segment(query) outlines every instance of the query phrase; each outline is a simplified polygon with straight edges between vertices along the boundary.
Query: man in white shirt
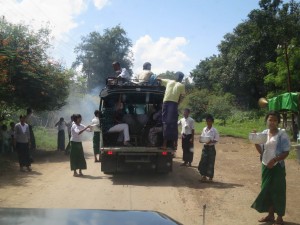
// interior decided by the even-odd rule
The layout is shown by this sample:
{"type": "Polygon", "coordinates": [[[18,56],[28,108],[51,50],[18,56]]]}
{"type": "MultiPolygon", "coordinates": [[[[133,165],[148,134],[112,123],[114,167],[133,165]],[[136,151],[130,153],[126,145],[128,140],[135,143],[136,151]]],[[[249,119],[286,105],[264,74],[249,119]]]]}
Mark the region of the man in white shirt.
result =
{"type": "Polygon", "coordinates": [[[191,166],[191,164],[193,160],[193,154],[194,134],[194,121],[190,116],[189,118],[190,110],[187,108],[185,108],[183,113],[184,117],[178,121],[178,125],[181,125],[182,128],[181,133],[182,139],[183,159],[184,162],[180,165],[183,166],[191,166]]]}
{"type": "Polygon", "coordinates": [[[113,62],[112,66],[113,66],[114,71],[116,72],[117,78],[123,81],[124,82],[129,81],[131,76],[130,75],[128,71],[127,72],[126,68],[121,68],[121,66],[119,62],[113,62]]]}

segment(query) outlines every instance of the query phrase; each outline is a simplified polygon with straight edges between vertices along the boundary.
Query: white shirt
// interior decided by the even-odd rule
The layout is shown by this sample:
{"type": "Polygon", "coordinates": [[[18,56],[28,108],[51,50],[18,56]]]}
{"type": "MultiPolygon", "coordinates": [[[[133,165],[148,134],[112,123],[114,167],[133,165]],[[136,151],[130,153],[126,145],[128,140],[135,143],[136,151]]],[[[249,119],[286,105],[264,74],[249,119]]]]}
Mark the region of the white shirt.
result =
{"type": "Polygon", "coordinates": [[[58,127],[58,131],[63,130],[65,130],[66,126],[65,122],[63,121],[64,122],[59,122],[57,126],[58,127]]]}
{"type": "MultiPolygon", "coordinates": [[[[276,157],[276,150],[277,140],[278,134],[277,134],[274,136],[270,137],[268,132],[268,137],[267,141],[264,146],[264,150],[262,158],[262,163],[265,165],[267,165],[272,159],[276,157]]],[[[274,165],[275,165],[278,163],[276,162],[274,165]]]]}
{"type": "Polygon", "coordinates": [[[71,128],[71,139],[69,140],[76,142],[82,142],[82,137],[81,133],[79,136],[79,132],[85,128],[85,127],[87,127],[82,124],[78,125],[75,123],[74,123],[71,128]]]}
{"type": "MultiPolygon", "coordinates": [[[[212,140],[218,142],[219,140],[219,134],[217,130],[213,127],[212,126],[209,130],[208,128],[207,125],[204,129],[203,127],[203,130],[201,134],[203,136],[210,136],[212,140]]],[[[207,144],[209,145],[213,145],[216,143],[209,143],[211,144],[207,144]]]]}
{"type": "Polygon", "coordinates": [[[100,130],[100,123],[99,118],[95,116],[92,120],[91,124],[92,122],[92,128],[94,132],[99,132],[100,130]]]}
{"type": "Polygon", "coordinates": [[[183,118],[178,121],[178,125],[182,124],[181,125],[182,128],[181,133],[182,134],[183,134],[187,135],[192,134],[192,130],[194,130],[194,121],[191,117],[185,118],[185,117],[183,118]]]}
{"type": "Polygon", "coordinates": [[[122,77],[122,78],[130,80],[130,75],[126,69],[127,68],[123,68],[122,67],[121,72],[118,76],[118,77],[122,77]]]}
{"type": "Polygon", "coordinates": [[[92,125],[99,125],[99,118],[98,117],[94,117],[92,120],[92,125]]]}

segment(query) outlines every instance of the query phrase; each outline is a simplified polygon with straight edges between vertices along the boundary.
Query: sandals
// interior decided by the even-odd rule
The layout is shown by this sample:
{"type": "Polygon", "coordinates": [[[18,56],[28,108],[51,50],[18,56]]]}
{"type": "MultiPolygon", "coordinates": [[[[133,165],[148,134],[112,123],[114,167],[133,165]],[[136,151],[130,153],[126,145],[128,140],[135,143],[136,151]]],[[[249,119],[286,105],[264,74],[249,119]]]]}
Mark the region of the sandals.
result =
{"type": "Polygon", "coordinates": [[[274,222],[275,220],[275,218],[270,216],[265,216],[267,217],[264,217],[257,221],[260,222],[274,222]]]}

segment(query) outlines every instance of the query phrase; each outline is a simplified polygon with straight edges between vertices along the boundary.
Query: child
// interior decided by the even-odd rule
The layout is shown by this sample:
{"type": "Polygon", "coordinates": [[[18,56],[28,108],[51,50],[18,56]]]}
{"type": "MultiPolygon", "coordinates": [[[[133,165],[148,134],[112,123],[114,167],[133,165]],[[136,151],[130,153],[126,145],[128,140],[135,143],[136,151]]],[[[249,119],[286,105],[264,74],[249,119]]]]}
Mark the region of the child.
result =
{"type": "Polygon", "coordinates": [[[207,181],[207,178],[209,178],[209,182],[213,180],[214,172],[215,159],[216,155],[215,145],[219,140],[219,136],[218,132],[212,125],[214,121],[214,119],[212,115],[208,114],[206,117],[206,122],[207,126],[203,129],[201,136],[207,136],[211,137],[210,141],[204,144],[202,151],[201,159],[199,163],[198,169],[201,176],[201,180],[199,180],[203,182],[207,181]]]}

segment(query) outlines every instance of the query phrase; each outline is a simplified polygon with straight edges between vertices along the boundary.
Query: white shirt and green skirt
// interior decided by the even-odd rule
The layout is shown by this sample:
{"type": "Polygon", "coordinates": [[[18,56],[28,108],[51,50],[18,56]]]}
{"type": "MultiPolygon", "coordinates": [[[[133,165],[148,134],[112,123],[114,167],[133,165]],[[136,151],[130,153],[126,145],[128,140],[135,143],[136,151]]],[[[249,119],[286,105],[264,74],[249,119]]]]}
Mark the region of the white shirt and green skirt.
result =
{"type": "MultiPolygon", "coordinates": [[[[263,145],[262,166],[262,173],[261,177],[262,181],[261,186],[261,190],[258,196],[254,202],[251,207],[255,209],[261,213],[265,212],[269,212],[270,207],[273,207],[275,213],[279,216],[284,216],[286,208],[286,174],[285,165],[284,161],[280,161],[275,164],[271,169],[267,168],[268,162],[274,158],[282,153],[290,150],[290,143],[289,138],[285,131],[279,130],[278,134],[272,137],[268,137],[267,143],[263,145]]],[[[269,130],[265,130],[264,132],[269,134],[269,130]]]]}
{"type": "Polygon", "coordinates": [[[71,170],[83,169],[87,169],[87,166],[86,161],[84,155],[82,143],[81,135],[78,133],[86,127],[82,124],[78,125],[74,123],[71,128],[71,145],[70,160],[70,164],[71,170]]]}

